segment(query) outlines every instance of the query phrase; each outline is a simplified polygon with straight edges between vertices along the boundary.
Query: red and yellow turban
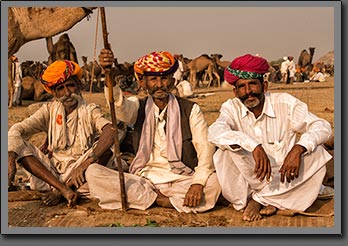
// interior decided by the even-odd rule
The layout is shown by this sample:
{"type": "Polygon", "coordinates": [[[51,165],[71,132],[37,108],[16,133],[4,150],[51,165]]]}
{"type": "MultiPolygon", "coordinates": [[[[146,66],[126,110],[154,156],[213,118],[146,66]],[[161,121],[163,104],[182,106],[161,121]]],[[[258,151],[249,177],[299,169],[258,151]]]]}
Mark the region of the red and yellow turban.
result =
{"type": "Polygon", "coordinates": [[[246,55],[238,57],[233,60],[230,65],[225,68],[224,74],[224,78],[229,84],[234,85],[237,80],[241,78],[244,79],[252,79],[264,77],[262,76],[269,71],[269,65],[266,59],[263,58],[258,56],[254,56],[250,54],[246,54],[246,55]]]}
{"type": "Polygon", "coordinates": [[[57,60],[48,66],[46,70],[44,72],[41,77],[41,84],[42,82],[44,88],[47,92],[52,93],[52,87],[60,84],[67,80],[69,77],[77,75],[76,76],[80,79],[81,79],[82,73],[80,66],[76,63],[72,61],[64,60],[57,60]]]}
{"type": "Polygon", "coordinates": [[[158,52],[153,52],[140,58],[135,62],[134,67],[135,76],[139,81],[144,75],[147,76],[165,76],[171,74],[172,74],[177,70],[178,66],[178,62],[173,56],[173,55],[166,51],[162,51],[158,52]]]}

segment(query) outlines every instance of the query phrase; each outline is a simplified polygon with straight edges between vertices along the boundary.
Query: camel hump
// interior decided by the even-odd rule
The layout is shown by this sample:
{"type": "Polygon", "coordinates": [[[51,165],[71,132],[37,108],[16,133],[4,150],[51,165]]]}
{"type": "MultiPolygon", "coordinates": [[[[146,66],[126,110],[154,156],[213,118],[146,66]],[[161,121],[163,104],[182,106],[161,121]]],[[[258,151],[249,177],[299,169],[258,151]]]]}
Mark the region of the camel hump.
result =
{"type": "Polygon", "coordinates": [[[206,54],[202,54],[201,57],[204,57],[210,60],[211,60],[211,57],[206,54]]]}

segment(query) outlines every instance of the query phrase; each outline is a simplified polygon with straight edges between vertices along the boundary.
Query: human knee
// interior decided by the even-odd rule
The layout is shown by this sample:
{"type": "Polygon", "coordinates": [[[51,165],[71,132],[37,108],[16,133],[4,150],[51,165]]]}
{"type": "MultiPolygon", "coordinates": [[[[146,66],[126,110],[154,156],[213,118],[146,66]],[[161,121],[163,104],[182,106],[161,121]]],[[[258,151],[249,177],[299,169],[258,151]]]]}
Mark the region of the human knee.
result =
{"type": "Polygon", "coordinates": [[[96,175],[96,173],[100,172],[101,165],[96,163],[91,163],[93,164],[89,165],[85,172],[86,179],[87,179],[96,175]]]}

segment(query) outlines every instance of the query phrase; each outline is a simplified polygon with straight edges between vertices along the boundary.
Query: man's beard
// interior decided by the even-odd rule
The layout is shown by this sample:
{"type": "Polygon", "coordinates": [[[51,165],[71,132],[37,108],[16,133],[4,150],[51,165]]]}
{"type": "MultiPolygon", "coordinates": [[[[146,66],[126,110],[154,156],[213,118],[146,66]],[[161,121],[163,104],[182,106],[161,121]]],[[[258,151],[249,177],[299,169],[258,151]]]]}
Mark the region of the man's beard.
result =
{"type": "Polygon", "coordinates": [[[261,93],[256,93],[252,92],[242,97],[240,97],[240,99],[245,106],[250,109],[252,109],[256,107],[260,104],[263,97],[263,92],[261,93]],[[250,95],[251,96],[253,97],[253,100],[251,101],[247,101],[250,95]]]}

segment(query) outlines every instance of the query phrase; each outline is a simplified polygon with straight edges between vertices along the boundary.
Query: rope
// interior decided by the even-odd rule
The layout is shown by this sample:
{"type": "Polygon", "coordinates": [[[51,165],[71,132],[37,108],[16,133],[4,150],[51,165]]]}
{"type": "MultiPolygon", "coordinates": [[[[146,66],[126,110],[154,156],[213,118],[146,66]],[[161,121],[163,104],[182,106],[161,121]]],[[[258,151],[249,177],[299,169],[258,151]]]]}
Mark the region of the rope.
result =
{"type": "Polygon", "coordinates": [[[92,87],[94,79],[94,70],[96,58],[96,49],[97,43],[98,29],[99,13],[99,8],[98,8],[96,24],[95,43],[94,41],[94,54],[92,68],[92,73],[90,87],[90,94],[92,94],[92,87]]]}

